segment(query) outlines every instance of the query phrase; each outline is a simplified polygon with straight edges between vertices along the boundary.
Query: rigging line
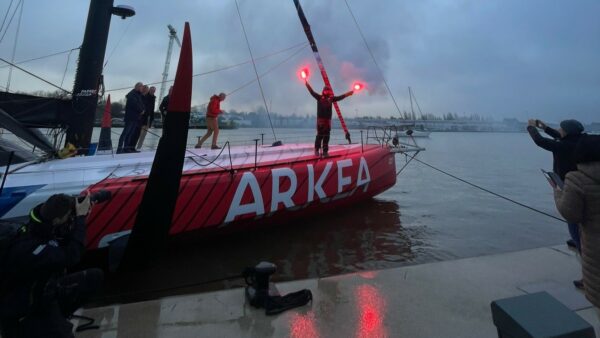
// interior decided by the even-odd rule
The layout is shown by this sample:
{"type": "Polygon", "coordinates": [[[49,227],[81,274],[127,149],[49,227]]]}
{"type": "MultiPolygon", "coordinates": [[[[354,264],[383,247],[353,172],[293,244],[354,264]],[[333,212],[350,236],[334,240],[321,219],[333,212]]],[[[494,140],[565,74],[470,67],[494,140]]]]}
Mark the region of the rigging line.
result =
{"type": "Polygon", "coordinates": [[[71,50],[68,55],[67,60],[67,61],[61,82],[60,86],[62,87],[63,84],[67,73],[70,60],[70,57],[73,50],[71,50]]]}
{"type": "MultiPolygon", "coordinates": [[[[417,151],[414,155],[411,156],[403,166],[396,174],[397,177],[408,165],[419,153],[421,151],[417,151]]],[[[408,159],[408,154],[405,153],[405,155],[408,159]]]]}
{"type": "Polygon", "coordinates": [[[560,218],[519,202],[504,196],[482,187],[467,181],[451,174],[435,167],[420,160],[416,158],[413,159],[428,167],[451,177],[464,183],[476,188],[493,195],[528,209],[541,214],[562,222],[567,222],[560,218]]]}
{"type": "MultiPolygon", "coordinates": [[[[59,52],[46,55],[29,59],[19,61],[14,63],[15,64],[21,64],[46,58],[63,54],[71,52],[75,50],[80,49],[80,47],[76,47],[71,49],[59,52]]],[[[10,65],[2,65],[1,67],[0,65],[0,69],[8,67],[10,67],[10,65]]]]}
{"type": "Polygon", "coordinates": [[[390,88],[379,66],[369,45],[368,44],[366,39],[358,23],[356,18],[349,5],[347,0],[344,0],[349,11],[358,30],[366,47],[369,52],[372,59],[375,65],[378,70],[379,74],[383,81],[388,91],[397,110],[400,116],[402,115],[400,109],[390,88]]]}
{"type": "Polygon", "coordinates": [[[10,19],[2,36],[1,38],[0,36],[0,43],[2,42],[6,34],[7,33],[11,23],[14,18],[19,7],[23,1],[24,0],[20,0],[18,4],[16,6],[10,19]]]}
{"type": "MultiPolygon", "coordinates": [[[[200,73],[194,74],[193,77],[202,76],[226,70],[247,64],[251,62],[251,59],[243,62],[232,65],[226,66],[219,68],[200,73]]],[[[263,59],[283,53],[287,51],[301,46],[303,47],[309,43],[306,42],[302,42],[286,48],[281,50],[276,51],[272,53],[258,57],[254,60],[259,60],[263,59]]],[[[107,89],[106,92],[112,91],[116,91],[130,89],[132,88],[130,86],[126,87],[112,89],[107,89]]],[[[147,85],[153,85],[162,83],[162,80],[157,82],[147,83],[147,85]]],[[[171,79],[164,82],[172,82],[175,80],[171,79]]]]}
{"type": "Polygon", "coordinates": [[[250,45],[244,25],[242,19],[237,0],[233,0],[235,1],[237,11],[244,35],[249,52],[252,60],[253,67],[261,94],[267,114],[269,121],[275,140],[277,140],[274,129],[272,123],[269,111],[264,93],[258,72],[256,66],[250,45]]]}
{"type": "Polygon", "coordinates": [[[11,8],[14,1],[15,0],[11,0],[11,1],[6,12],[1,25],[0,26],[0,33],[3,30],[4,26],[5,23],[11,8]]]}
{"type": "Polygon", "coordinates": [[[28,74],[52,86],[66,93],[68,93],[70,94],[71,92],[64,89],[34,74],[20,67],[13,63],[8,61],[1,57],[0,56],[0,61],[4,62],[28,74]]]}
{"type": "MultiPolygon", "coordinates": [[[[303,51],[305,46],[301,46],[301,47],[285,59],[279,63],[269,69],[260,75],[260,77],[263,77],[274,70],[281,65],[285,63],[291,59],[295,56],[300,52],[303,51]]],[[[234,93],[248,86],[257,81],[256,79],[252,79],[246,83],[227,94],[229,96],[234,93]]]]}
{"type": "MultiPolygon", "coordinates": [[[[11,62],[14,62],[15,55],[17,46],[20,29],[22,19],[24,4],[24,0],[21,0],[20,5],[19,15],[15,36],[13,46],[12,54],[11,58],[11,62]]],[[[12,77],[12,73],[13,69],[14,68],[10,67],[7,82],[7,87],[6,85],[7,90],[9,90],[12,77]]]]}
{"type": "Polygon", "coordinates": [[[105,62],[103,66],[103,69],[105,69],[114,52],[115,52],[120,43],[122,39],[125,35],[129,28],[133,22],[133,20],[129,20],[129,22],[128,24],[121,34],[116,44],[113,48],[105,62]]]}

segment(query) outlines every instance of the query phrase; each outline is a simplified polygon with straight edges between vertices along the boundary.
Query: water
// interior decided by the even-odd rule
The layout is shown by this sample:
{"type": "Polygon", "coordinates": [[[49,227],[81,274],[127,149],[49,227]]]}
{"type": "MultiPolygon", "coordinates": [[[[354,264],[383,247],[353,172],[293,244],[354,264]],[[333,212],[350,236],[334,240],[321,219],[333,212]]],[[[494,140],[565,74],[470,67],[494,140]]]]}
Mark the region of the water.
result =
{"type": "MultiPolygon", "coordinates": [[[[567,225],[471,187],[413,161],[400,174],[396,185],[374,199],[351,208],[336,210],[316,218],[294,220],[269,228],[247,233],[229,235],[197,241],[190,246],[170,248],[169,255],[152,268],[126,277],[111,276],[107,288],[106,295],[141,290],[164,290],[119,300],[139,300],[167,294],[218,289],[241,285],[241,279],[214,282],[221,278],[238,274],[246,267],[264,260],[273,262],[279,267],[275,279],[279,281],[327,276],[370,269],[381,269],[421,263],[492,254],[559,244],[568,238],[567,225]]],[[[432,133],[430,138],[417,140],[427,150],[419,154],[419,159],[471,182],[556,216],[551,188],[541,173],[540,168],[551,169],[551,154],[535,146],[526,133],[432,133]]],[[[221,131],[219,145],[228,140],[235,144],[251,144],[265,132],[265,143],[274,141],[271,130],[238,129],[221,131]]],[[[315,131],[302,129],[280,129],[275,132],[286,143],[312,140],[315,131]]],[[[204,130],[192,130],[188,142],[191,146],[204,130]]],[[[146,145],[154,148],[158,141],[156,136],[148,135],[146,145]]],[[[405,163],[404,155],[396,155],[397,169],[405,163]]],[[[341,130],[335,130],[333,143],[342,141],[341,130]]],[[[360,141],[360,131],[353,131],[354,139],[360,141]]],[[[114,143],[121,130],[115,129],[114,143]]]]}

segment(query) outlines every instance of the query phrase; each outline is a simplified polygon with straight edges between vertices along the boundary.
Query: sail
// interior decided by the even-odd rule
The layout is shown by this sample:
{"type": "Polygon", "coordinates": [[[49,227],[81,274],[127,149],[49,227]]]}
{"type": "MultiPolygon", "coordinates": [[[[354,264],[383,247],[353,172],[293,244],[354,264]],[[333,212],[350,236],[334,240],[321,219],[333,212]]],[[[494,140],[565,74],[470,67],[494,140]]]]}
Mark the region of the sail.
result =
{"type": "Polygon", "coordinates": [[[42,97],[30,95],[5,92],[0,91],[0,109],[3,109],[7,114],[11,116],[24,127],[29,128],[58,128],[66,126],[67,117],[73,109],[71,99],[65,99],[42,97]]]}

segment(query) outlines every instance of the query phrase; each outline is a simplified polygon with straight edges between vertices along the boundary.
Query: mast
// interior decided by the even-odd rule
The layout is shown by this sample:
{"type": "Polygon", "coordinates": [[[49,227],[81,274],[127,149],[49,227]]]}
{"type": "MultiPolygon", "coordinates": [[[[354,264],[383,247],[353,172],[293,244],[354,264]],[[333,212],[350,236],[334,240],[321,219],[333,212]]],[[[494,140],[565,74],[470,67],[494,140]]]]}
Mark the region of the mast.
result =
{"type": "Polygon", "coordinates": [[[409,94],[410,103],[411,109],[411,116],[413,120],[413,125],[416,125],[416,116],[414,111],[413,104],[412,93],[410,85],[408,88],[409,94]]]}
{"type": "MultiPolygon", "coordinates": [[[[298,0],[294,0],[295,5],[298,13],[299,18],[304,29],[306,35],[309,42],[323,79],[325,85],[333,89],[330,82],[322,60],[318,51],[316,43],[311,31],[310,26],[305,16],[301,6],[298,0]]],[[[350,135],[337,102],[332,102],[335,109],[342,127],[345,133],[345,138],[351,143],[350,135]]]]}
{"type": "Polygon", "coordinates": [[[132,16],[136,13],[131,7],[123,6],[113,7],[114,0],[90,0],[90,6],[82,45],[80,50],[79,59],[73,91],[73,110],[68,119],[68,127],[66,135],[66,143],[71,143],[83,154],[87,153],[91,139],[98,98],[98,91],[102,82],[102,73],[111,17],[112,13],[123,18],[132,16]]]}

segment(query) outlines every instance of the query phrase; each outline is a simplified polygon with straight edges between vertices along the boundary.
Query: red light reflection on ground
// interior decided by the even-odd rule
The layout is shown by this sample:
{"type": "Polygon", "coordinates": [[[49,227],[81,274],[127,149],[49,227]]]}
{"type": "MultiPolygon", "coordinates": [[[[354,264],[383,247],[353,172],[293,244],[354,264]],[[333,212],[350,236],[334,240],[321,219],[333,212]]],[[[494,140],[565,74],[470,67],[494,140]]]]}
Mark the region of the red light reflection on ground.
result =
{"type": "Polygon", "coordinates": [[[371,338],[376,337],[388,337],[383,321],[385,316],[385,300],[381,295],[379,289],[371,285],[367,285],[365,284],[358,287],[355,292],[357,300],[359,313],[359,321],[357,333],[357,337],[367,337],[371,338]]]}
{"type": "Polygon", "coordinates": [[[320,337],[316,325],[316,321],[314,313],[312,311],[306,314],[302,314],[294,313],[291,319],[290,324],[290,336],[293,338],[315,338],[320,337]]]}

